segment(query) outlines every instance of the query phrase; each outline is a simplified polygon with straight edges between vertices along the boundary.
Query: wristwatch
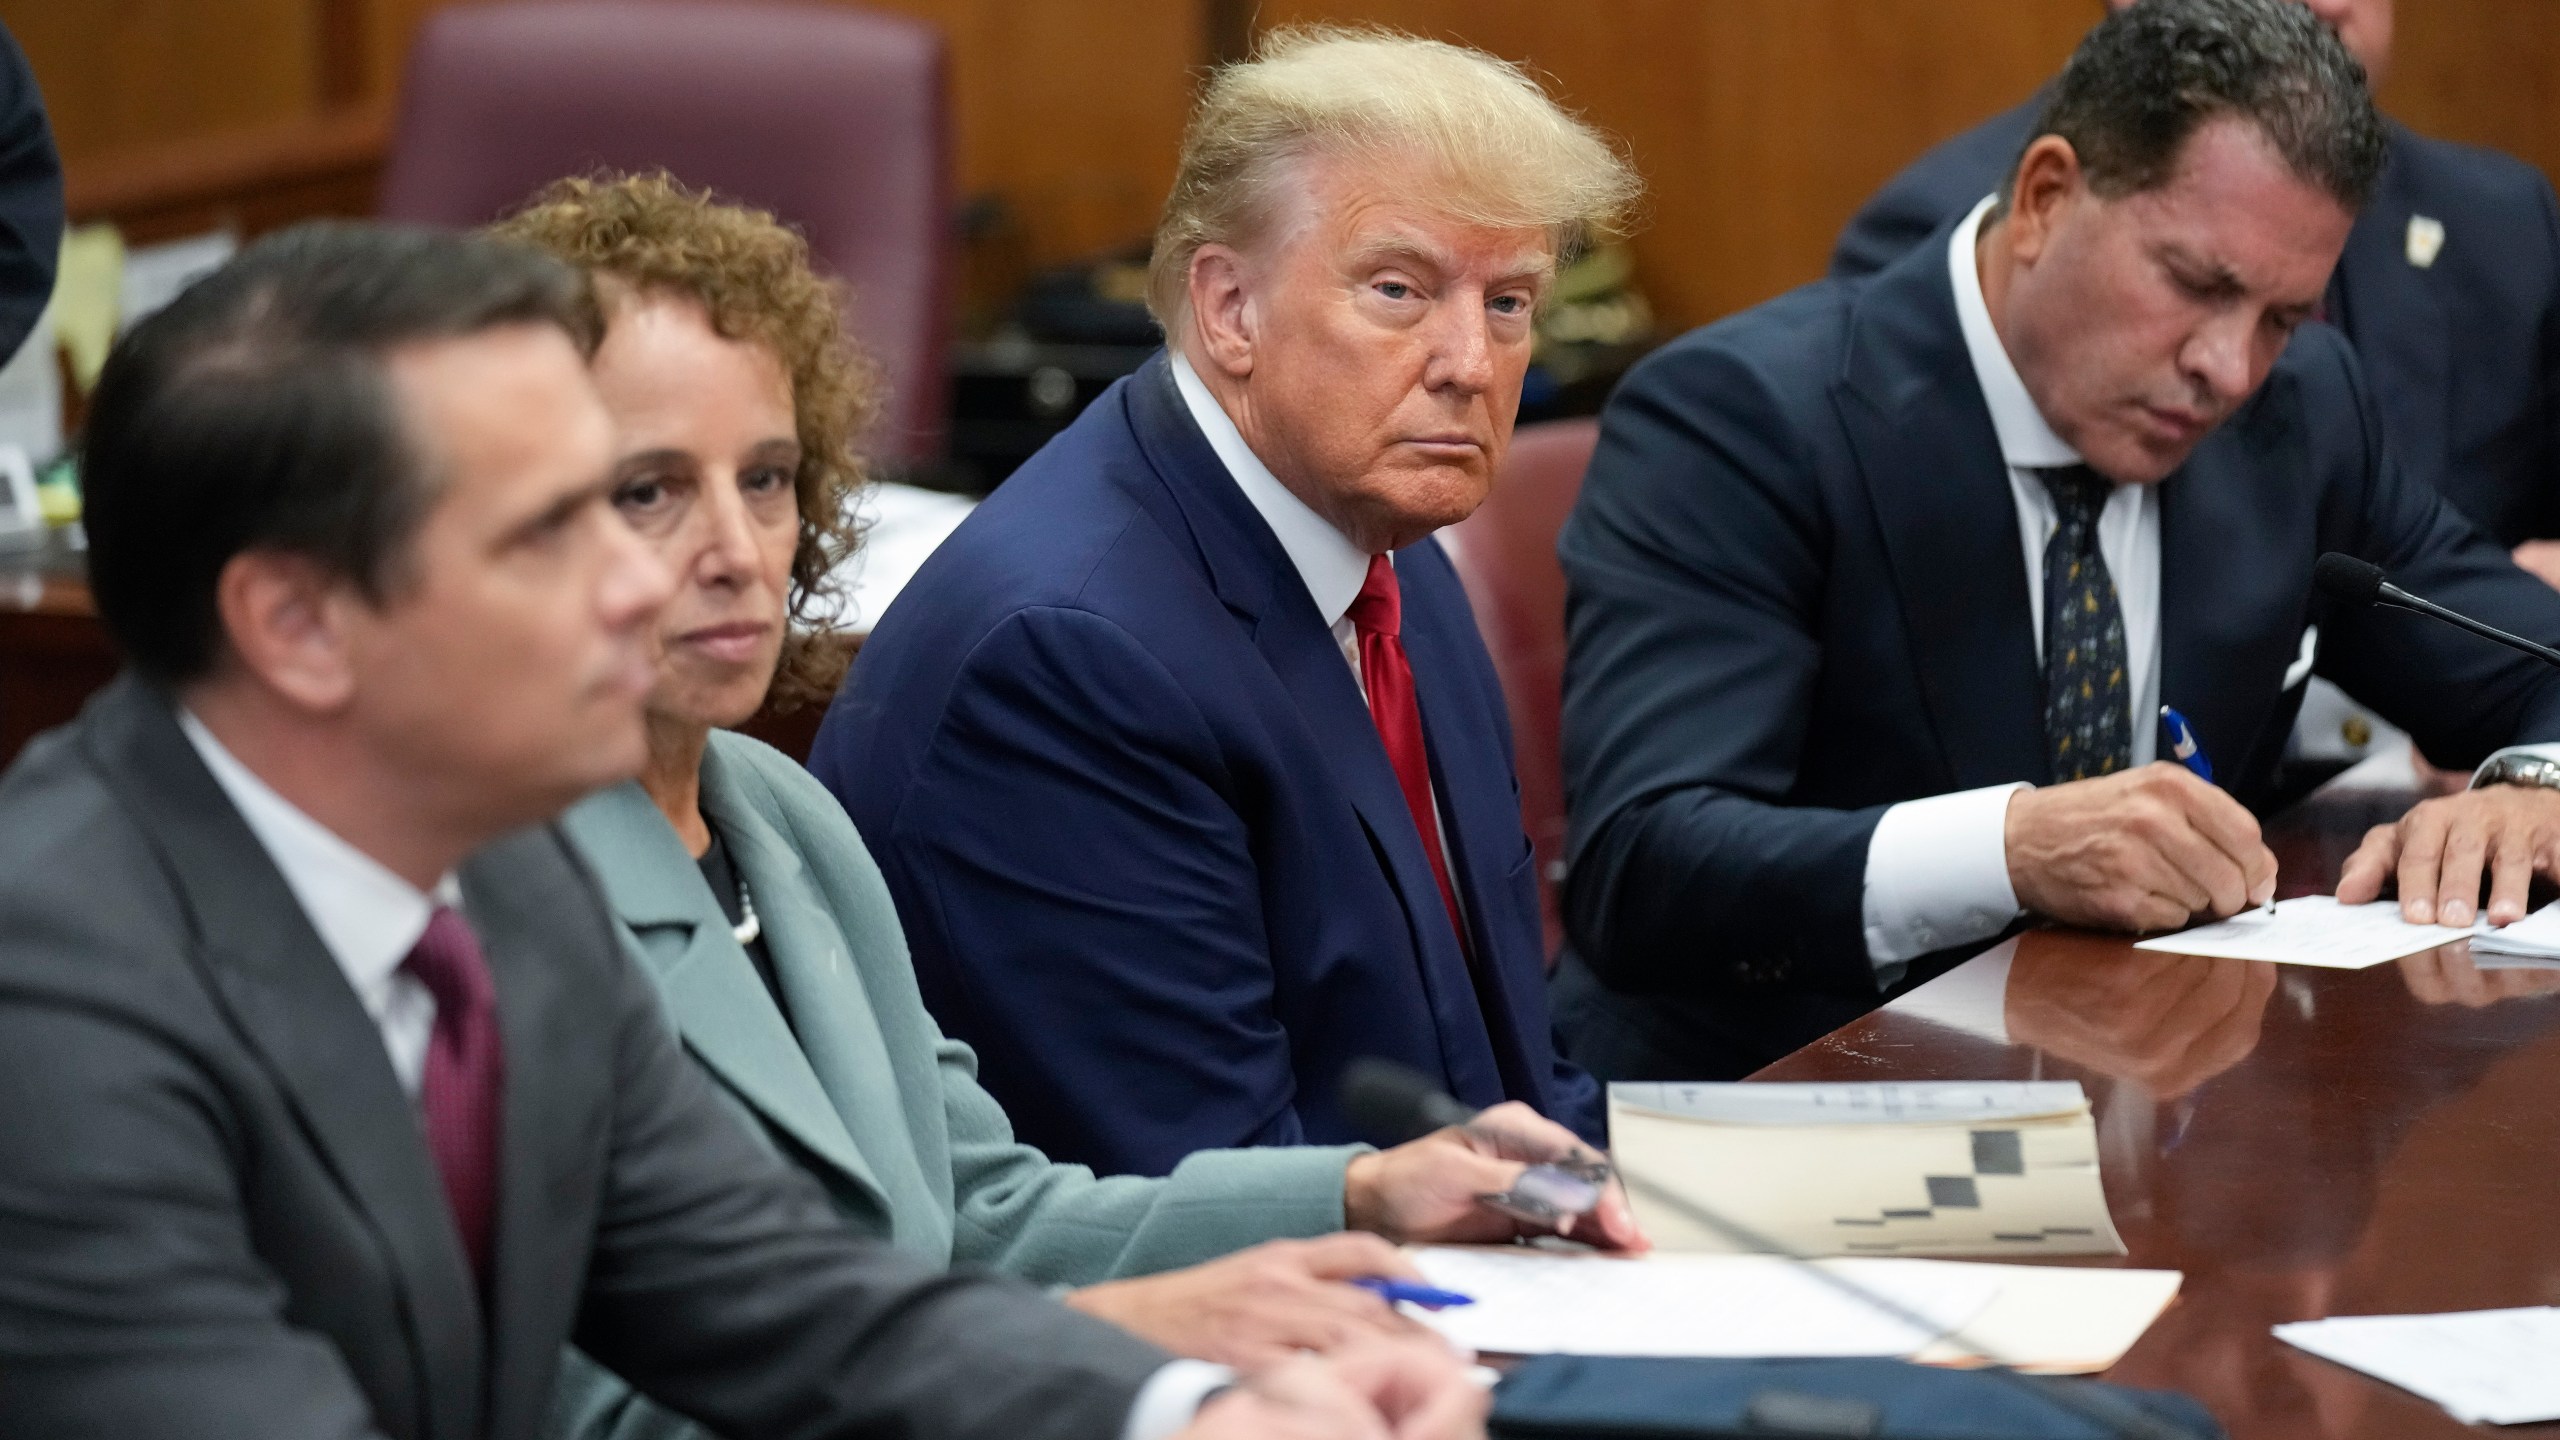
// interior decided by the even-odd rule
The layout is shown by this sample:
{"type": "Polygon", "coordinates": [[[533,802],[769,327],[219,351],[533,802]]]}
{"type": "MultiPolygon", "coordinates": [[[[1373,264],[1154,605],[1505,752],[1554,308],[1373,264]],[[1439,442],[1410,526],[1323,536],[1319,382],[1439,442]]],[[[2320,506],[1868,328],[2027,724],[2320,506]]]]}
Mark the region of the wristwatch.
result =
{"type": "Polygon", "coordinates": [[[2560,790],[2560,761],[2529,753],[2508,753],[2492,757],[2474,776],[2472,789],[2497,784],[2517,784],[2560,790]]]}

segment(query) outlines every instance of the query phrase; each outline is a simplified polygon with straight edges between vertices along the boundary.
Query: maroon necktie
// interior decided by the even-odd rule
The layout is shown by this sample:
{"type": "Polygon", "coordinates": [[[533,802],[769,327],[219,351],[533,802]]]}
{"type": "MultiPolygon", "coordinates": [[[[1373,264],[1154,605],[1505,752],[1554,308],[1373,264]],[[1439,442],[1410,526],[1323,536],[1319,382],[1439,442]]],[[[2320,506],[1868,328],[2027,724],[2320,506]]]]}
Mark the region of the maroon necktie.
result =
{"type": "Polygon", "coordinates": [[[1363,587],[1346,614],[1355,627],[1368,706],[1399,784],[1463,952],[1467,934],[1443,854],[1436,811],[1429,780],[1428,759],[1410,665],[1400,638],[1401,601],[1396,572],[1387,555],[1373,555],[1363,587]]]}
{"type": "Polygon", "coordinates": [[[439,906],[403,967],[433,995],[437,1008],[424,1066],[420,1097],[426,1136],[475,1277],[486,1285],[495,1217],[503,1063],[493,984],[480,945],[465,919],[452,908],[439,906]]]}

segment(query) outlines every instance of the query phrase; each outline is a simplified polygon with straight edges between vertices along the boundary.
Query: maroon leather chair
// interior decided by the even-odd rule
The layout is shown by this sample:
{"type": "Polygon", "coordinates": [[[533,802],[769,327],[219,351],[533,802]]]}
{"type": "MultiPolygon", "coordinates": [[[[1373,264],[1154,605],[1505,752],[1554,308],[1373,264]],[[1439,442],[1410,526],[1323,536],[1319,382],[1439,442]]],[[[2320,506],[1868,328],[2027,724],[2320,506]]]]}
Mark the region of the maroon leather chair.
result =
{"type": "Polygon", "coordinates": [[[1486,502],[1471,516],[1443,535],[1503,687],[1513,733],[1524,826],[1531,840],[1540,877],[1541,906],[1550,963],[1563,941],[1559,890],[1565,859],[1566,813],[1560,749],[1561,691],[1565,658],[1565,580],[1555,552],[1557,534],[1574,504],[1599,433],[1596,419],[1569,419],[1521,427],[1486,502]]]}
{"type": "Polygon", "coordinates": [[[850,284],[852,332],[885,369],[890,394],[868,448],[885,461],[918,461],[940,455],[946,421],[951,253],[945,47],[938,29],[916,20],[829,5],[772,0],[517,0],[440,9],[419,27],[379,203],[385,219],[459,226],[479,225],[515,207],[556,177],[593,171],[666,169],[687,184],[768,210],[804,232],[820,265],[850,284]]]}

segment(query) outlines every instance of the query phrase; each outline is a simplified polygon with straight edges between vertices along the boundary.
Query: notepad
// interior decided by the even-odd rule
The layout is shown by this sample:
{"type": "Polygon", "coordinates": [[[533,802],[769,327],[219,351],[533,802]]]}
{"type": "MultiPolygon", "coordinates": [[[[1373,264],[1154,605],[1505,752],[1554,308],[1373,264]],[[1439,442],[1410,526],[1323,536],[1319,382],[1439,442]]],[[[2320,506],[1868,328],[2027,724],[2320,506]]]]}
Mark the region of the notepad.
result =
{"type": "Polygon", "coordinates": [[[2103,1370],[2123,1354],[2174,1298],[2182,1278],[2174,1271],[2087,1269],[1899,1259],[1834,1259],[1803,1263],[1772,1256],[1654,1255],[1633,1259],[1516,1247],[1428,1247],[1411,1252],[1431,1284],[1470,1295],[1477,1303],[1463,1308],[1406,1311],[1455,1342],[1485,1353],[1623,1355],[1713,1358],[1907,1357],[1941,1364],[1978,1364],[1984,1351],[2018,1366],[2057,1374],[2103,1370]],[[1885,1297],[1927,1322],[1917,1327],[1826,1284],[1815,1268],[1885,1297]]]}
{"type": "Polygon", "coordinates": [[[2273,1334],[2294,1346],[2403,1388],[2438,1404],[2463,1423],[2520,1424],[2560,1419],[2560,1308],[2532,1307],[2446,1314],[2341,1317],[2276,1325],[2273,1334]]]}

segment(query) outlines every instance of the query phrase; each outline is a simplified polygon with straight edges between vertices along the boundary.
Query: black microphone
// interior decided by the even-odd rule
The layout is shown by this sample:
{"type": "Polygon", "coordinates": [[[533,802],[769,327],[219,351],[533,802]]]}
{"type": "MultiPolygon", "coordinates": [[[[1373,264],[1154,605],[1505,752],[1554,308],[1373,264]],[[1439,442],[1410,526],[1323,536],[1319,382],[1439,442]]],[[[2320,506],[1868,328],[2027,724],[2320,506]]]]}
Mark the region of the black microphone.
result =
{"type": "MultiPolygon", "coordinates": [[[[1356,1132],[1378,1145],[1400,1144],[1440,1128],[1465,1125],[1479,1113],[1447,1094],[1418,1070],[1381,1059],[1362,1058],[1346,1067],[1340,1091],[1343,1111],[1356,1132]]],[[[1958,1330],[1946,1331],[1946,1338],[1984,1362],[1976,1373],[2020,1388],[2122,1440],[2200,1440],[2197,1434],[2105,1390],[2073,1386],[2067,1379],[2025,1373],[1958,1330]]],[[[1630,1179],[1656,1201],[1680,1211],[1744,1251],[1780,1257],[1837,1292],[1924,1335],[1940,1332],[1939,1322],[1851,1280],[1812,1263],[1808,1257],[1665,1188],[1630,1179]]]]}
{"type": "Polygon", "coordinates": [[[2560,651],[2496,628],[2408,592],[2388,582],[2380,568],[2358,558],[2337,552],[2322,553],[2314,565],[2315,588],[2331,598],[2350,605],[2378,604],[2423,614],[2560,667],[2560,651]]]}

